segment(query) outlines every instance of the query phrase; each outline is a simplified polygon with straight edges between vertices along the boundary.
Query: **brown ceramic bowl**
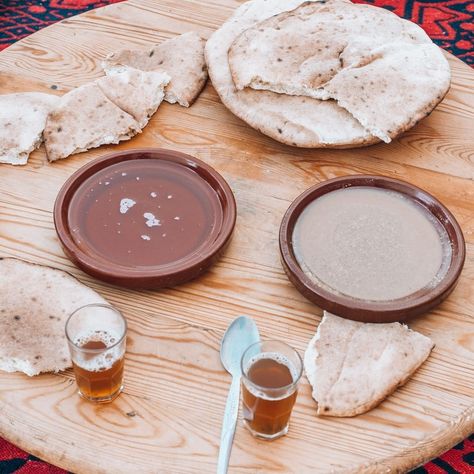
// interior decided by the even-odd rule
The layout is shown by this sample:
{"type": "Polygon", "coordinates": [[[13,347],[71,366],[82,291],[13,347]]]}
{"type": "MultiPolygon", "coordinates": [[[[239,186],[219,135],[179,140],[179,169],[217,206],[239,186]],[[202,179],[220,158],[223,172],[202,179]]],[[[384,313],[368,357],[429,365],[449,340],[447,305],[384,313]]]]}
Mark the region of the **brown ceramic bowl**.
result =
{"type": "Polygon", "coordinates": [[[449,210],[434,197],[417,187],[402,181],[380,176],[353,175],[329,180],[315,185],[299,196],[291,205],[284,216],[281,224],[279,238],[282,263],[288,277],[302,295],[325,310],[342,317],[358,321],[384,323],[406,320],[426,312],[436,306],[452,292],[459,278],[465,260],[465,244],[461,228],[449,210]],[[330,291],[308,277],[299,266],[293,250],[292,237],[296,221],[307,205],[324,194],[343,188],[356,186],[366,186],[391,190],[401,193],[424,206],[439,222],[447,232],[452,248],[451,262],[444,277],[436,286],[422,289],[405,297],[386,301],[368,301],[354,298],[330,291]]]}
{"type": "Polygon", "coordinates": [[[145,288],[154,289],[181,284],[200,275],[220,257],[230,240],[236,220],[236,205],[232,191],[224,179],[209,165],[189,155],[167,149],[138,149],[106,155],[89,163],[73,174],[64,184],[57,197],[54,208],[54,220],[57,233],[66,254],[77,266],[94,277],[113,284],[130,288],[145,288]]]}

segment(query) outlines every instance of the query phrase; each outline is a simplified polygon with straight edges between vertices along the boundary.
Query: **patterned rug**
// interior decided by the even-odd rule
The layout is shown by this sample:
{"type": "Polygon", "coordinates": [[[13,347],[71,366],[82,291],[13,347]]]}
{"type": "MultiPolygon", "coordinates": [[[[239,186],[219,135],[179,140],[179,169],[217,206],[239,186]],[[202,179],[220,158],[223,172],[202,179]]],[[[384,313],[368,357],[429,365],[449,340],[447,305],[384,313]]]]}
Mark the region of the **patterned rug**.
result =
{"type": "Polygon", "coordinates": [[[450,52],[472,66],[474,66],[474,0],[441,0],[437,1],[421,0],[352,0],[356,3],[366,3],[389,9],[398,15],[414,22],[421,26],[435,43],[444,49],[450,52]]]}
{"type": "MultiPolygon", "coordinates": [[[[418,0],[354,0],[358,3],[368,3],[389,9],[398,15],[411,20],[420,25],[439,46],[449,51],[467,63],[474,67],[474,0],[442,0],[438,1],[418,0]]],[[[38,30],[55,22],[88,10],[120,1],[116,0],[95,1],[91,0],[58,0],[38,1],[0,0],[0,50],[38,30]]],[[[440,457],[413,471],[412,474],[474,474],[474,434],[440,457]]],[[[63,470],[47,464],[0,438],[0,474],[66,474],[63,470]]]]}
{"type": "MultiPolygon", "coordinates": [[[[420,0],[353,0],[357,3],[368,3],[388,9],[400,16],[419,24],[439,46],[449,51],[470,65],[474,67],[474,0],[442,0],[438,1],[420,0]]],[[[39,1],[0,0],[0,50],[41,28],[60,20],[94,8],[117,2],[122,0],[105,0],[101,1],[87,0],[59,0],[39,1]]]]}

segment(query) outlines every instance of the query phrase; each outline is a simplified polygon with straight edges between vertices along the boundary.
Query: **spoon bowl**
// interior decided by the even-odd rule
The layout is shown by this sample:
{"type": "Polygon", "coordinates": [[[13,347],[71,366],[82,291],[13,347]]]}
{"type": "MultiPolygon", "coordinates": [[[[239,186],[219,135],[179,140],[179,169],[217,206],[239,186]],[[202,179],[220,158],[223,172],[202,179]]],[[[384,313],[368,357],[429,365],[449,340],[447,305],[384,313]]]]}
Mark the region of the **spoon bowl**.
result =
{"type": "Polygon", "coordinates": [[[226,330],[222,339],[220,353],[222,363],[227,372],[234,376],[241,374],[240,361],[245,350],[251,345],[260,340],[258,329],[254,322],[250,317],[242,316],[235,319],[226,330]]]}

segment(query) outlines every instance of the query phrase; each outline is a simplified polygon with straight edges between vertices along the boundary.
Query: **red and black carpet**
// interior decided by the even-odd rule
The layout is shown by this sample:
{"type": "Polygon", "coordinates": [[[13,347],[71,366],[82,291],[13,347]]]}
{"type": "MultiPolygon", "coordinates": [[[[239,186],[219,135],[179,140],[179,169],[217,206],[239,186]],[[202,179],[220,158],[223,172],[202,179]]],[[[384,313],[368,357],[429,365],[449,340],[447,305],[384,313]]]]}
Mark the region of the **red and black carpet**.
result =
{"type": "MultiPolygon", "coordinates": [[[[354,0],[358,3],[370,3],[391,10],[398,15],[419,24],[439,46],[449,51],[470,65],[474,66],[474,0],[354,0]]],[[[94,8],[100,7],[112,3],[116,3],[121,0],[52,0],[42,1],[24,0],[0,0],[0,50],[41,28],[60,20],[94,8]]]]}
{"type": "MultiPolygon", "coordinates": [[[[474,67],[474,0],[354,0],[359,3],[368,3],[389,9],[398,15],[419,24],[439,46],[455,55],[468,64],[474,67]]],[[[55,22],[88,10],[112,3],[116,3],[121,0],[50,0],[40,1],[0,0],[0,50],[34,32],[55,22]]],[[[440,457],[413,471],[412,474],[474,474],[474,435],[471,436],[440,457]]],[[[50,465],[26,453],[0,438],[0,474],[65,474],[63,470],[50,465]]]]}

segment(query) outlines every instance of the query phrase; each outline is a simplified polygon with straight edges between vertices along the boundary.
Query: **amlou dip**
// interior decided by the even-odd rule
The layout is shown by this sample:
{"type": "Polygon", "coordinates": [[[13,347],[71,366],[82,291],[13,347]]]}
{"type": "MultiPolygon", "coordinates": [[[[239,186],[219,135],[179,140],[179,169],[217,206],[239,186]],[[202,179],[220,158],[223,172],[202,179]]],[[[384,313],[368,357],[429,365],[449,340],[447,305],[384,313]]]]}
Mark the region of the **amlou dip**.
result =
{"type": "Polygon", "coordinates": [[[432,215],[420,204],[395,191],[358,186],[332,191],[316,199],[305,208],[297,220],[293,234],[293,248],[298,264],[307,275],[332,292],[363,300],[384,301],[406,297],[425,287],[435,286],[446,274],[451,260],[451,248],[446,231],[432,215]]]}

